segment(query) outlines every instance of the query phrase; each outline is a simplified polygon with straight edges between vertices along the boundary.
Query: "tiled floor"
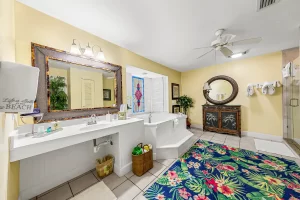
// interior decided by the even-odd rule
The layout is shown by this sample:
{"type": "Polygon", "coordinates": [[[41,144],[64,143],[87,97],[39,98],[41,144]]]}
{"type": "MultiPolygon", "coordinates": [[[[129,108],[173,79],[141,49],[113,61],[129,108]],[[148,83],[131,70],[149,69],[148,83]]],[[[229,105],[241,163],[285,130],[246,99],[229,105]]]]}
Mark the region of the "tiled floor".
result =
{"type": "MultiPolygon", "coordinates": [[[[154,167],[148,172],[141,177],[137,177],[131,172],[122,177],[118,177],[116,174],[112,174],[102,180],[98,178],[95,170],[90,171],[55,188],[49,191],[34,198],[40,200],[64,200],[69,199],[95,184],[99,182],[99,181],[103,181],[107,186],[115,195],[119,200],[144,200],[145,198],[143,194],[156,180],[159,176],[163,174],[168,168],[171,165],[175,162],[175,159],[168,159],[166,160],[160,160],[154,161],[154,167]]],[[[194,129],[190,130],[200,139],[210,141],[215,143],[224,144],[253,151],[257,151],[255,147],[254,138],[250,137],[244,137],[240,138],[236,136],[232,136],[228,135],[209,132],[203,132],[199,130],[194,129]]],[[[299,166],[300,164],[300,159],[260,151],[258,152],[285,158],[296,161],[299,166]]]]}

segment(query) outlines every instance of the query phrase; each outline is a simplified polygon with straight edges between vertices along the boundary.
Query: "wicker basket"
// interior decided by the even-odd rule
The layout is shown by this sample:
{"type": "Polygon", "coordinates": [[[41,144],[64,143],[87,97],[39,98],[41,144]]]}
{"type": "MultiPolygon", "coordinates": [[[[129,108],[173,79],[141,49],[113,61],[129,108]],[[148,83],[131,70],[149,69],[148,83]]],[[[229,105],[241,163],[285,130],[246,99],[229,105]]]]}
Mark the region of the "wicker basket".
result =
{"type": "MultiPolygon", "coordinates": [[[[153,168],[153,153],[151,148],[149,151],[140,155],[132,155],[132,170],[134,174],[138,176],[142,176],[144,174],[152,168],[153,168]]],[[[146,145],[142,147],[144,150],[144,148],[146,145]]],[[[140,144],[137,146],[141,145],[142,146],[142,144],[140,144]]]]}
{"type": "Polygon", "coordinates": [[[114,157],[112,155],[109,155],[105,156],[105,157],[101,159],[97,159],[96,163],[96,167],[97,173],[100,178],[103,178],[109,175],[113,172],[114,164],[114,157]]]}

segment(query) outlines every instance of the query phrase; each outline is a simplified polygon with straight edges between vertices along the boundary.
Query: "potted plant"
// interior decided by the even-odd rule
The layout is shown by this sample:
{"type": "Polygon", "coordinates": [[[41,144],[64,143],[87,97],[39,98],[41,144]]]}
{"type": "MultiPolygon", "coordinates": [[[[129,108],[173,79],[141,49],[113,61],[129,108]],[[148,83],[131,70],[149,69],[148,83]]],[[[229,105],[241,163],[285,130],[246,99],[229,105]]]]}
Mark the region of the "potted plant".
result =
{"type": "MultiPolygon", "coordinates": [[[[193,102],[192,98],[191,98],[186,95],[182,95],[184,96],[180,96],[177,100],[178,101],[176,101],[179,106],[180,104],[180,106],[183,110],[183,112],[186,116],[187,114],[187,112],[189,108],[193,107],[194,102],[193,102]]],[[[189,128],[190,128],[191,123],[189,122],[189,118],[187,117],[186,121],[188,129],[189,128]]]]}
{"type": "Polygon", "coordinates": [[[64,88],[68,85],[66,85],[64,77],[59,77],[51,77],[50,82],[49,91],[50,89],[50,104],[51,110],[64,110],[68,108],[68,95],[65,93],[64,88]]]}

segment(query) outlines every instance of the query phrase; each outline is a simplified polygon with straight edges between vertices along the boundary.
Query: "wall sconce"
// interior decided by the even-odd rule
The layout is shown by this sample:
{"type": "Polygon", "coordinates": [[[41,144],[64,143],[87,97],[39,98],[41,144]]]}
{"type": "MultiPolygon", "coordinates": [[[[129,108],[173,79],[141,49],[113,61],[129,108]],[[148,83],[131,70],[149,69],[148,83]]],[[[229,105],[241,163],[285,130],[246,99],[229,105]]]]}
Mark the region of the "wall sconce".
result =
{"type": "Polygon", "coordinates": [[[105,61],[105,57],[103,52],[99,46],[97,45],[93,45],[95,46],[91,47],[88,42],[88,44],[86,48],[82,48],[80,44],[80,42],[78,42],[79,46],[77,46],[77,44],[75,42],[76,39],[73,39],[73,42],[71,46],[70,53],[73,54],[78,55],[82,55],[87,57],[91,57],[96,59],[98,60],[105,61]],[[95,57],[94,48],[94,47],[99,47],[99,51],[95,57]]]}
{"type": "MultiPolygon", "coordinates": [[[[208,96],[210,89],[211,91],[211,86],[206,82],[205,84],[204,82],[203,90],[208,96]]],[[[206,98],[206,104],[204,105],[208,105],[208,102],[206,98]]]]}

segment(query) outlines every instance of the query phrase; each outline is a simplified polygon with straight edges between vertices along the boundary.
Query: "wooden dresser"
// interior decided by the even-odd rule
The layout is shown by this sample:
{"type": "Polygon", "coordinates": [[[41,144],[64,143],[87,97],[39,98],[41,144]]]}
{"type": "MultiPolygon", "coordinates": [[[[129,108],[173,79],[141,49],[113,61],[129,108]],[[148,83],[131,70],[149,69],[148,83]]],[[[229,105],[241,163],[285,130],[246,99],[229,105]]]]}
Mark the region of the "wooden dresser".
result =
{"type": "Polygon", "coordinates": [[[202,106],[203,112],[203,131],[209,131],[221,133],[225,133],[241,136],[241,106],[239,105],[204,105],[202,106]]]}

